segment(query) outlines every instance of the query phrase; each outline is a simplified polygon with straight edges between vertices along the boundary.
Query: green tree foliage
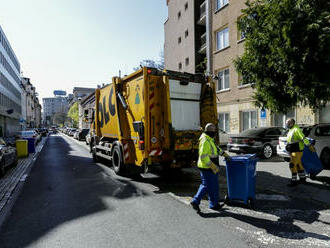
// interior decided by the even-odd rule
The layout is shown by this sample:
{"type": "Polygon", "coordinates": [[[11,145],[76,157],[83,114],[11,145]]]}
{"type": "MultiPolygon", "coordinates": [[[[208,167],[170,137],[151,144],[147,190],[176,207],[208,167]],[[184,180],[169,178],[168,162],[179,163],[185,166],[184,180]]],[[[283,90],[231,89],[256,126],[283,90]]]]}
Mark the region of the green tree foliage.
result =
{"type": "Polygon", "coordinates": [[[64,124],[67,118],[67,114],[63,112],[58,112],[54,114],[53,119],[53,123],[60,126],[64,126],[64,124]]]}
{"type": "Polygon", "coordinates": [[[79,115],[78,102],[75,102],[71,107],[68,112],[67,116],[71,122],[73,126],[73,127],[77,128],[78,127],[79,119],[79,115]]]}
{"type": "Polygon", "coordinates": [[[297,104],[308,105],[315,110],[330,100],[330,0],[258,0],[252,1],[248,0],[244,15],[238,23],[240,29],[245,35],[245,53],[235,61],[236,70],[242,75],[244,83],[251,83],[256,90],[255,97],[257,106],[266,108],[276,112],[286,112],[297,104]]]}

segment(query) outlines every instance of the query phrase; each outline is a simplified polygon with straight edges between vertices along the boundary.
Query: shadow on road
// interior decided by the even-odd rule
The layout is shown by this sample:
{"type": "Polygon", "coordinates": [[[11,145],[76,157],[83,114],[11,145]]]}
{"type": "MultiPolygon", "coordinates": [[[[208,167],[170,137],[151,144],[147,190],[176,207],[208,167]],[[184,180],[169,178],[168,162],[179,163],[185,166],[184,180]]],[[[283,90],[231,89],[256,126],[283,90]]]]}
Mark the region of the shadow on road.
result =
{"type": "MultiPolygon", "coordinates": [[[[259,218],[252,216],[226,211],[231,208],[228,206],[222,211],[218,213],[200,213],[201,217],[205,218],[224,217],[230,217],[249,224],[261,229],[265,229],[268,233],[278,237],[292,239],[303,239],[309,237],[322,240],[330,240],[328,236],[318,234],[304,231],[302,228],[294,224],[295,220],[309,224],[316,222],[326,224],[330,224],[323,221],[319,220],[320,215],[319,211],[328,209],[328,206],[316,202],[299,199],[302,194],[306,193],[306,187],[312,187],[318,189],[325,189],[330,190],[328,186],[317,184],[312,182],[293,189],[286,186],[289,182],[288,179],[268,172],[257,171],[257,183],[256,187],[257,194],[278,194],[293,195],[297,198],[292,198],[287,201],[257,200],[253,210],[262,214],[270,214],[277,217],[277,221],[268,220],[267,218],[259,218]]],[[[163,173],[159,172],[159,178],[143,179],[144,182],[151,183],[159,189],[155,193],[161,194],[170,192],[180,197],[183,197],[189,200],[196,192],[200,183],[199,173],[197,169],[185,169],[174,174],[168,173],[163,173]]],[[[220,187],[220,199],[224,199],[224,197],[227,193],[226,176],[226,171],[225,166],[221,166],[219,181],[220,187]]],[[[233,204],[233,206],[245,206],[237,204],[233,204]]],[[[252,209],[251,214],[253,215],[252,209]]]]}
{"type": "MultiPolygon", "coordinates": [[[[213,218],[222,217],[220,218],[229,217],[247,223],[258,228],[263,229],[269,234],[282,238],[286,239],[303,240],[301,239],[311,238],[328,241],[330,240],[330,237],[320,234],[305,231],[301,228],[293,223],[293,219],[291,222],[286,219],[284,220],[280,218],[276,221],[239,214],[229,212],[225,209],[218,213],[200,213],[200,216],[204,218],[213,218]]],[[[315,222],[318,216],[315,216],[315,222]]]]}
{"type": "Polygon", "coordinates": [[[104,198],[112,198],[121,200],[148,194],[137,188],[128,181],[123,181],[115,180],[104,170],[100,166],[96,166],[92,159],[83,155],[83,154],[76,150],[60,136],[50,136],[44,148],[36,162],[28,178],[23,190],[12,211],[12,215],[5,224],[0,233],[0,243],[2,248],[7,247],[25,247],[39,239],[55,228],[64,223],[103,211],[115,211],[114,207],[104,200],[104,198]]]}

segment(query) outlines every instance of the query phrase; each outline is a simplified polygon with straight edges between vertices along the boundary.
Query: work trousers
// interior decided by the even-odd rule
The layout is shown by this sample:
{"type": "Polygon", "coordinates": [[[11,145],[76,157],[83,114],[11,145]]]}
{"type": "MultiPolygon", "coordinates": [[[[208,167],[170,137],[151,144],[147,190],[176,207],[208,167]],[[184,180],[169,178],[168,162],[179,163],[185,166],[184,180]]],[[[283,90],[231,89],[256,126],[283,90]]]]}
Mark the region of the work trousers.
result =
{"type": "Polygon", "coordinates": [[[289,164],[292,176],[292,181],[296,181],[298,180],[298,176],[302,179],[306,177],[302,161],[303,152],[294,152],[290,154],[290,164],[289,164]]]}
{"type": "Polygon", "coordinates": [[[200,170],[200,174],[202,183],[201,183],[197,192],[193,199],[193,202],[199,206],[201,199],[206,195],[204,194],[208,194],[209,202],[209,207],[212,208],[216,206],[219,202],[219,189],[218,174],[219,173],[215,174],[210,170],[200,170]]]}

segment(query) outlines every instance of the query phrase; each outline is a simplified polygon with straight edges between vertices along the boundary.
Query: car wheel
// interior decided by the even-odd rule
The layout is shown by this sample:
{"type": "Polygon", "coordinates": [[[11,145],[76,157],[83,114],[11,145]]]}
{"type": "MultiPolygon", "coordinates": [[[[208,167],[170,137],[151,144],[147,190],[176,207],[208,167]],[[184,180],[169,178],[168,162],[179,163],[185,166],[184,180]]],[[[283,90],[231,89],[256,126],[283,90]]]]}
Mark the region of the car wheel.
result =
{"type": "Polygon", "coordinates": [[[268,144],[264,145],[264,146],[262,150],[262,154],[264,158],[268,159],[272,157],[273,153],[273,149],[271,145],[268,144]]]}
{"type": "Polygon", "coordinates": [[[330,169],[330,149],[328,148],[324,148],[321,153],[320,158],[322,164],[324,168],[329,169],[330,169]]]}
{"type": "Polygon", "coordinates": [[[122,154],[120,147],[118,146],[119,145],[115,146],[113,150],[112,161],[113,168],[116,174],[121,175],[119,174],[123,174],[124,169],[124,165],[123,161],[122,154]]]}

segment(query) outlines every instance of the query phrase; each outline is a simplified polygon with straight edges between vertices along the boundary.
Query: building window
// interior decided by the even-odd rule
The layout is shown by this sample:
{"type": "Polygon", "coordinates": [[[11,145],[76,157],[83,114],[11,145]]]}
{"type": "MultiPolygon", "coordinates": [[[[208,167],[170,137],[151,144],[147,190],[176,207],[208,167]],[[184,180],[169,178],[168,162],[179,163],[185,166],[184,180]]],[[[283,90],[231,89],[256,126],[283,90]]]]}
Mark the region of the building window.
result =
{"type": "Polygon", "coordinates": [[[222,30],[217,32],[216,35],[216,50],[220,50],[225,48],[229,46],[229,30],[230,29],[226,28],[222,30]]]}
{"type": "Polygon", "coordinates": [[[230,129],[229,124],[230,126],[229,113],[219,113],[219,129],[228,133],[230,129]]]}
{"type": "Polygon", "coordinates": [[[180,36],[178,39],[178,44],[180,44],[182,40],[180,36]]]}
{"type": "Polygon", "coordinates": [[[187,29],[185,32],[185,38],[187,38],[189,34],[187,29]]]}
{"type": "Polygon", "coordinates": [[[242,131],[244,131],[244,130],[257,127],[257,111],[255,110],[251,111],[243,111],[242,114],[242,131]]]}
{"type": "Polygon", "coordinates": [[[224,89],[229,89],[230,87],[230,86],[229,69],[226,69],[218,72],[218,76],[217,91],[226,90],[224,89]]]}
{"type": "Polygon", "coordinates": [[[277,126],[285,128],[286,126],[286,120],[290,118],[296,119],[295,118],[295,110],[293,109],[289,111],[285,114],[281,113],[275,113],[274,116],[274,126],[277,126]]]}
{"type": "MultiPolygon", "coordinates": [[[[238,42],[239,42],[245,39],[245,32],[244,32],[241,30],[240,29],[238,24],[237,25],[237,36],[238,42]]],[[[237,21],[237,24],[238,22],[239,23],[242,17],[239,17],[237,21]]]]}
{"type": "Polygon", "coordinates": [[[178,14],[178,19],[182,18],[181,17],[181,11],[179,11],[178,14]]]}
{"type": "Polygon", "coordinates": [[[228,4],[230,2],[227,0],[216,0],[216,10],[218,10],[222,8],[228,4]]]}
{"type": "Polygon", "coordinates": [[[185,65],[188,66],[189,64],[189,58],[186,58],[185,61],[185,65]]]}
{"type": "Polygon", "coordinates": [[[249,84],[249,83],[245,81],[244,80],[241,74],[239,72],[238,77],[238,86],[250,85],[249,84]]]}
{"type": "Polygon", "coordinates": [[[186,11],[188,8],[188,2],[186,2],[184,7],[186,11]]]}
{"type": "Polygon", "coordinates": [[[181,61],[178,65],[178,69],[181,70],[182,69],[182,65],[181,61]]]}

